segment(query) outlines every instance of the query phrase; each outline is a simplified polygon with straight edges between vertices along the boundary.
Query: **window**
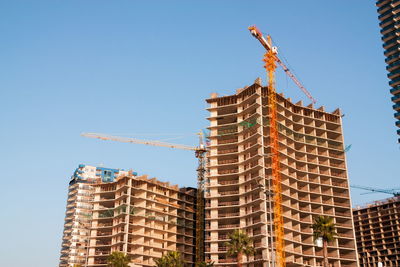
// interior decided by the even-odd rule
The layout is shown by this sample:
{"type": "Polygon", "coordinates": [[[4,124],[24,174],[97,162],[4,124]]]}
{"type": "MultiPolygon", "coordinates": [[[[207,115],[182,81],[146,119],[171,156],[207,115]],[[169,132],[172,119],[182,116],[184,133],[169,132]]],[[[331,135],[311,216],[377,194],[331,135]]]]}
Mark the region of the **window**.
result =
{"type": "Polygon", "coordinates": [[[114,180],[114,176],[112,171],[108,170],[103,170],[102,175],[102,181],[105,182],[112,182],[114,180]]]}

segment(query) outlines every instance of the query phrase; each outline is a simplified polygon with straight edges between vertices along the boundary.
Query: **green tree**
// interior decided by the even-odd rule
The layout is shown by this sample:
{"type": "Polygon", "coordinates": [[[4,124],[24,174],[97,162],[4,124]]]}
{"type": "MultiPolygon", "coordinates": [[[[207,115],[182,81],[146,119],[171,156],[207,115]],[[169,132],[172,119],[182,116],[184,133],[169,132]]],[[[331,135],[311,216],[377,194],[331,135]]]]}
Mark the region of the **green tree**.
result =
{"type": "Polygon", "coordinates": [[[328,259],[328,250],[327,252],[328,242],[334,241],[337,236],[337,234],[335,228],[336,228],[332,218],[327,216],[319,216],[314,218],[314,221],[312,226],[313,232],[314,241],[319,240],[317,239],[322,239],[323,245],[323,249],[324,267],[328,267],[329,264],[328,259]]]}
{"type": "Polygon", "coordinates": [[[107,259],[108,267],[129,267],[130,259],[130,257],[122,252],[116,251],[114,251],[109,255],[107,259]]]}
{"type": "Polygon", "coordinates": [[[157,267],[184,267],[185,265],[185,263],[180,253],[175,251],[170,251],[159,259],[157,259],[155,260],[156,264],[157,267]]]}
{"type": "Polygon", "coordinates": [[[242,266],[243,254],[247,255],[245,256],[253,255],[255,251],[253,246],[252,243],[253,243],[251,238],[245,233],[240,230],[235,230],[234,232],[229,235],[230,241],[229,241],[225,243],[228,249],[227,254],[229,256],[235,256],[237,259],[237,266],[240,267],[242,266]]]}
{"type": "Polygon", "coordinates": [[[195,266],[198,267],[214,267],[214,262],[204,261],[200,262],[197,262],[195,266]]]}

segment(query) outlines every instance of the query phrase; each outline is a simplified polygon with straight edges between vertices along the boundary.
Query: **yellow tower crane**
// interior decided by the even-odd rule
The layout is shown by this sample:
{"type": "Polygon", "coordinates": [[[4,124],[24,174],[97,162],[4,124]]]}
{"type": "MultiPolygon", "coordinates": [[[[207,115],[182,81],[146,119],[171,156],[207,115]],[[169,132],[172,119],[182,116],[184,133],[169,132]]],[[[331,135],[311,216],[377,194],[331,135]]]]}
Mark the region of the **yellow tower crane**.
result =
{"type": "Polygon", "coordinates": [[[109,135],[97,133],[82,133],[81,135],[85,137],[98,139],[105,140],[137,144],[141,144],[155,146],[186,150],[195,151],[195,156],[198,160],[197,177],[197,198],[196,221],[196,259],[195,257],[196,262],[200,262],[204,261],[204,229],[205,223],[204,208],[204,185],[206,168],[206,155],[207,149],[203,141],[203,136],[202,132],[199,132],[199,146],[195,147],[185,145],[168,143],[159,141],[141,140],[141,139],[122,137],[109,135]]]}
{"type": "Polygon", "coordinates": [[[270,122],[270,135],[272,179],[273,184],[274,220],[273,218],[274,229],[276,258],[276,265],[279,267],[286,267],[284,236],[284,227],[282,207],[282,194],[280,169],[279,138],[277,116],[277,108],[275,82],[275,71],[278,63],[283,69],[285,72],[306,95],[313,103],[317,102],[277,56],[277,48],[272,45],[272,40],[268,34],[267,39],[265,39],[260,30],[255,26],[251,26],[248,28],[251,33],[263,46],[266,50],[263,61],[265,62],[264,68],[267,70],[268,86],[267,90],[270,122]]]}

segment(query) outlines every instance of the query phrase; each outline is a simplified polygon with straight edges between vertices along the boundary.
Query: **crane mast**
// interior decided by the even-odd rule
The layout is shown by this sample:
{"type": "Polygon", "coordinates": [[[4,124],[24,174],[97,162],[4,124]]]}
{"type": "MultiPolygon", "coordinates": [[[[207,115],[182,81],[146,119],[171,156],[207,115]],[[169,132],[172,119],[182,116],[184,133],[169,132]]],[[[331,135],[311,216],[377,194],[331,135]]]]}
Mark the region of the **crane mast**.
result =
{"type": "Polygon", "coordinates": [[[265,53],[263,61],[266,62],[264,66],[267,72],[268,78],[268,86],[267,90],[270,124],[270,144],[271,148],[272,170],[273,193],[274,208],[273,206],[274,216],[273,223],[274,221],[276,263],[278,267],[286,267],[284,244],[284,232],[283,225],[282,204],[281,185],[280,164],[278,127],[277,122],[276,92],[275,85],[275,74],[277,58],[277,49],[272,46],[271,36],[267,36],[267,44],[269,45],[270,49],[265,53]]]}
{"type": "Polygon", "coordinates": [[[196,199],[197,203],[196,214],[196,239],[195,258],[196,262],[200,262],[204,261],[204,237],[205,239],[204,230],[205,225],[204,202],[204,185],[206,168],[206,157],[207,149],[203,142],[203,137],[201,132],[197,135],[199,135],[199,147],[193,147],[179,144],[175,144],[157,141],[144,140],[133,138],[122,137],[110,135],[95,133],[82,133],[81,135],[85,137],[98,139],[105,140],[129,143],[140,144],[163,147],[178,149],[195,151],[195,156],[198,160],[197,175],[197,195],[196,199]]]}

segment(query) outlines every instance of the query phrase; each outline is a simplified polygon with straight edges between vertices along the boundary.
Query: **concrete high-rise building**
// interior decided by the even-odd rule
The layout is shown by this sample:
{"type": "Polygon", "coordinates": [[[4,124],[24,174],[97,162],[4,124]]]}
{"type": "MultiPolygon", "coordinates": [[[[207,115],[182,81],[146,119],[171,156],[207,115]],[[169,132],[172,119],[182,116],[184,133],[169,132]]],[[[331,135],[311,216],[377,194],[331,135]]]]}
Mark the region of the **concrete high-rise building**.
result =
{"type": "Polygon", "coordinates": [[[122,170],[91,166],[80,164],[78,168],[74,171],[69,184],[66,213],[64,227],[60,260],[60,267],[78,265],[84,265],[86,258],[87,248],[92,212],[92,204],[94,187],[92,185],[96,183],[113,181],[118,175],[128,174],[128,172],[122,170]]]}
{"type": "Polygon", "coordinates": [[[400,266],[400,197],[395,197],[380,201],[375,201],[374,203],[361,207],[357,207],[353,212],[359,258],[361,267],[389,266],[394,267],[400,266]]]}
{"type": "Polygon", "coordinates": [[[186,262],[194,267],[195,247],[195,222],[196,188],[181,188],[143,176],[124,175],[117,178],[114,182],[94,184],[93,217],[90,230],[90,241],[88,257],[88,266],[107,266],[107,256],[114,251],[120,251],[129,255],[134,266],[155,266],[154,260],[161,257],[165,253],[169,251],[179,251],[186,262]]]}
{"type": "Polygon", "coordinates": [[[59,267],[73,266],[75,264],[82,266],[106,266],[107,256],[114,251],[121,251],[131,256],[133,266],[155,266],[154,259],[158,258],[167,251],[179,251],[188,263],[193,264],[195,252],[195,230],[196,188],[182,188],[142,176],[137,176],[136,172],[99,167],[89,166],[81,164],[75,171],[70,181],[68,195],[60,262],[59,267]]]}
{"type": "MultiPolygon", "coordinates": [[[[233,95],[219,97],[214,93],[207,101],[209,105],[210,137],[206,194],[206,257],[215,262],[215,266],[235,266],[236,259],[226,256],[228,235],[236,229],[240,229],[252,237],[256,251],[255,255],[244,258],[244,267],[269,266],[275,252],[271,248],[272,191],[270,146],[269,133],[268,89],[261,86],[261,80],[257,79],[253,85],[240,89],[233,95]]],[[[311,226],[315,216],[324,215],[333,217],[337,227],[338,238],[328,245],[328,255],[331,266],[340,267],[353,267],[358,266],[355,238],[343,141],[341,115],[338,109],[333,112],[326,112],[323,107],[316,109],[311,106],[303,106],[300,102],[295,104],[282,95],[277,95],[277,115],[279,135],[280,161],[282,184],[282,200],[286,262],[286,266],[322,266],[323,256],[322,248],[314,244],[311,226]]]]}
{"type": "MultiPolygon", "coordinates": [[[[399,128],[396,132],[400,135],[400,0],[378,0],[376,3],[378,9],[381,31],[382,36],[385,59],[387,66],[386,68],[388,72],[390,91],[393,96],[391,99],[394,103],[393,108],[395,112],[394,116],[397,120],[395,124],[399,128]]],[[[400,138],[398,140],[400,143],[400,138]]]]}

